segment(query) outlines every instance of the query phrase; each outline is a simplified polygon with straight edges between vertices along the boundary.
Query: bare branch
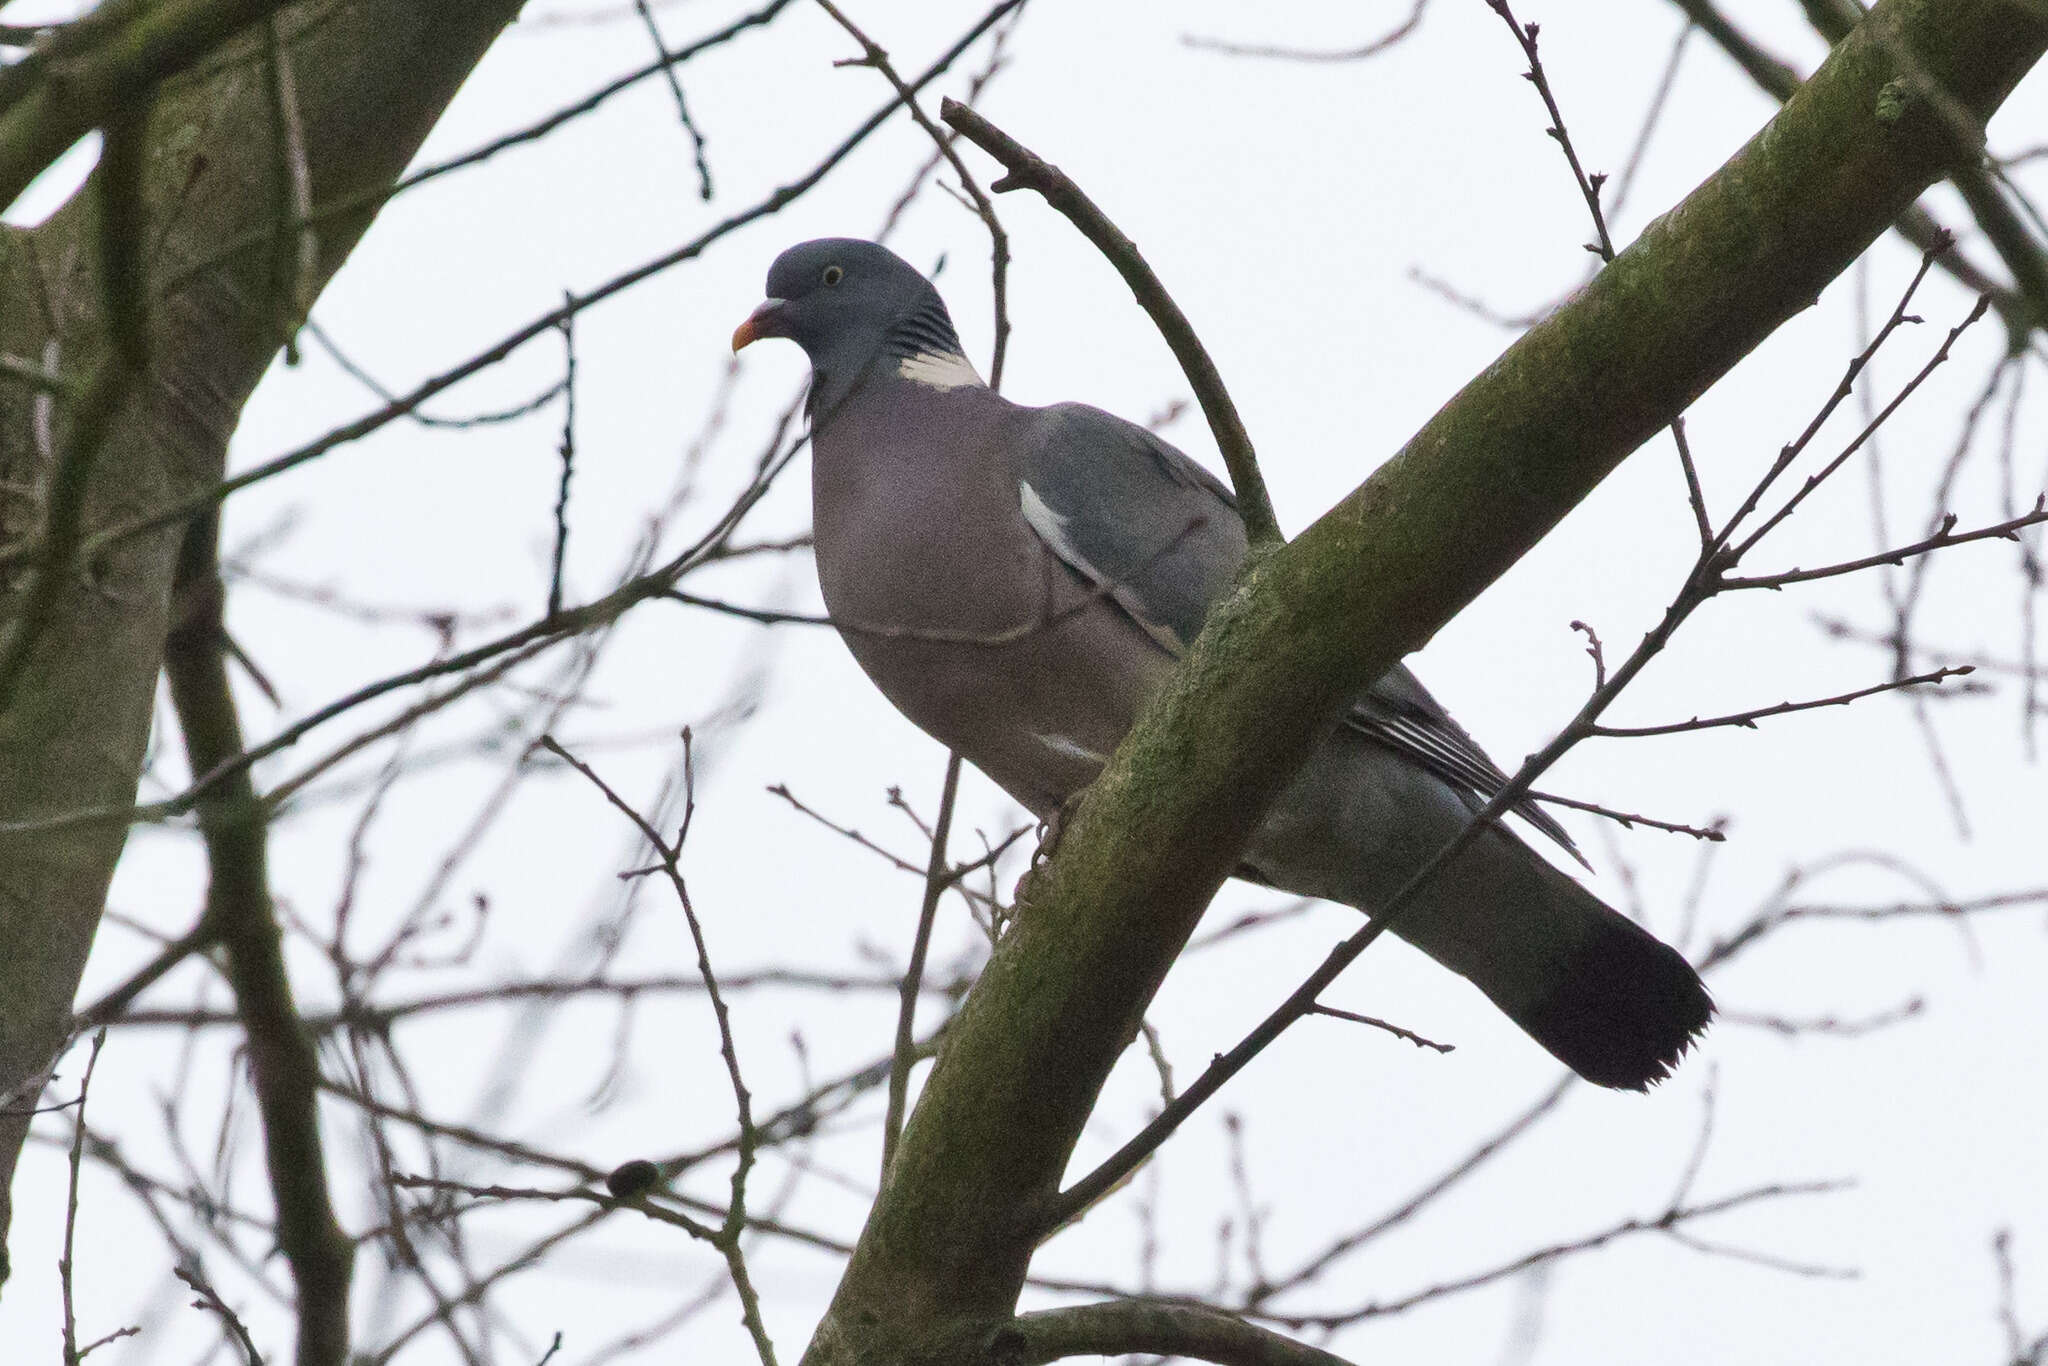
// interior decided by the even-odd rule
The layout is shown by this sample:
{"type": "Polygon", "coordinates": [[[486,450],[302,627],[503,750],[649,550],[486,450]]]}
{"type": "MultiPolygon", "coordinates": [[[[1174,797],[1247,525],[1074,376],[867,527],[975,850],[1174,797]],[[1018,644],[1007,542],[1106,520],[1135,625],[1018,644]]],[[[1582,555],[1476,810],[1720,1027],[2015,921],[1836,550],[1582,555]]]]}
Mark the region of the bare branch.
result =
{"type": "Polygon", "coordinates": [[[900,1134],[907,1103],[909,1074],[915,1058],[915,1017],[924,975],[925,962],[940,899],[951,881],[947,875],[947,851],[962,765],[960,753],[950,752],[945,770],[940,804],[931,835],[931,851],[913,944],[901,986],[883,1133],[882,1176],[885,1181],[900,1134]]]}
{"type": "Polygon", "coordinates": [[[915,94],[895,70],[887,54],[831,0],[817,0],[821,7],[864,49],[856,63],[876,69],[895,90],[916,123],[933,142],[936,155],[952,166],[972,207],[991,238],[991,284],[993,296],[993,337],[989,388],[1000,391],[1010,330],[1007,296],[1007,275],[1010,258],[1009,238],[991,202],[953,146],[954,139],[933,123],[916,101],[915,94]]]}
{"type": "Polygon", "coordinates": [[[1340,1259],[1400,1227],[1512,1145],[1555,1109],[1579,1081],[1576,1075],[1566,1072],[1545,1094],[1440,1175],[1419,1188],[1402,1203],[1358,1229],[1339,1238],[1306,1260],[1293,1272],[1266,1285],[1254,1287],[1245,1297],[1245,1310],[1255,1311],[1276,1296],[1313,1282],[1340,1259]]]}
{"type": "Polygon", "coordinates": [[[264,1366],[264,1359],[242,1319],[221,1298],[213,1286],[204,1278],[195,1262],[184,1261],[173,1268],[173,1274],[198,1296],[192,1306],[216,1314],[241,1350],[247,1366],[264,1366]]]}
{"type": "Polygon", "coordinates": [[[1581,1238],[1540,1248],[1476,1273],[1435,1284],[1396,1299],[1371,1301],[1340,1309],[1280,1313],[1263,1309],[1259,1316],[1298,1330],[1333,1330],[1369,1319],[1396,1315],[1434,1301],[1510,1279],[1535,1267],[1598,1248],[1618,1240],[1648,1233],[1668,1236],[1692,1222],[1759,1203],[1795,1197],[1834,1193],[1850,1186],[1845,1180],[1762,1184],[1727,1196],[1690,1205],[1672,1207],[1653,1217],[1626,1219],[1596,1233],[1581,1238]]]}
{"type": "Polygon", "coordinates": [[[1885,682],[1824,698],[1795,702],[1789,701],[1749,711],[1708,718],[1695,717],[1687,721],[1658,726],[1628,727],[1594,725],[1587,731],[1590,735],[1608,738],[1629,738],[1676,734],[1729,726],[1754,729],[1756,721],[1776,716],[1828,707],[1847,705],[1865,697],[1927,685],[1938,685],[1948,678],[1963,676],[1974,671],[1968,666],[1958,666],[1885,682]]]}
{"type": "MultiPolygon", "coordinates": [[[[348,1296],[355,1246],[339,1226],[330,1197],[318,1118],[319,1059],[297,1013],[268,884],[266,815],[245,768],[202,797],[198,806],[210,877],[202,926],[217,935],[246,1034],[251,1078],[262,1120],[266,1163],[278,1217],[278,1241],[298,1285],[299,1366],[341,1366],[349,1351],[348,1296]]],[[[208,517],[188,531],[181,556],[178,596],[185,611],[166,644],[164,668],[194,774],[226,766],[244,751],[240,725],[226,673],[214,519],[208,517]]]]}
{"type": "Polygon", "coordinates": [[[1719,824],[1697,826],[1664,820],[1633,812],[1625,812],[1598,803],[1533,789],[1528,795],[1533,801],[1562,806],[1602,816],[1627,828],[1638,826],[1689,836],[1701,841],[1718,842],[1726,839],[1725,828],[1719,824]]]}
{"type": "Polygon", "coordinates": [[[1217,369],[1187,319],[1137,248],[1071,179],[971,109],[950,99],[941,102],[941,119],[1004,165],[1007,174],[990,187],[998,194],[1017,189],[1035,190],[1077,227],[1126,281],[1181,365],[1203,409],[1231,477],[1248,536],[1254,545],[1277,544],[1282,538],[1251,441],[1217,369]]]}
{"type": "Polygon", "coordinates": [[[1422,1049],[1432,1050],[1440,1054],[1447,1054],[1455,1051],[1455,1045],[1436,1042],[1405,1028],[1375,1017],[1343,1010],[1318,1003],[1308,1013],[1340,1019],[1376,1028],[1409,1042],[1422,1049]]]}
{"type": "Polygon", "coordinates": [[[78,1345],[75,1316],[73,1272],[81,1161],[86,1135],[86,1103],[93,1074],[106,1037],[105,1029],[100,1029],[94,1036],[80,1085],[73,1116],[73,1136],[69,1151],[66,1207],[62,1253],[58,1264],[63,1322],[63,1366],[76,1366],[84,1354],[78,1345]]]}
{"type": "Polygon", "coordinates": [[[1556,141],[1566,158],[1595,227],[1597,242],[1586,247],[1604,262],[1612,262],[1616,253],[1600,201],[1600,190],[1606,179],[1604,174],[1589,175],[1584,171],[1541,63],[1538,47],[1539,26],[1533,23],[1524,25],[1517,21],[1507,0],[1487,0],[1489,6],[1513,32],[1529,65],[1524,77],[1533,84],[1544,104],[1551,121],[1545,133],[1556,141]]]}
{"type": "Polygon", "coordinates": [[[560,472],[553,512],[555,532],[551,557],[551,567],[546,615],[552,617],[561,611],[563,603],[563,580],[569,532],[568,509],[575,456],[576,400],[576,353],[573,314],[564,317],[560,325],[564,351],[564,370],[561,385],[564,407],[558,452],[560,472]]]}
{"type": "Polygon", "coordinates": [[[1759,1028],[1787,1037],[1806,1035],[1824,1035],[1838,1037],[1859,1037],[1884,1030],[1918,1017],[1926,1009],[1923,998],[1913,997],[1897,1007],[1860,1018],[1846,1019],[1831,1015],[1796,1019],[1780,1015],[1732,1010],[1724,1011],[1721,1017],[1724,1025],[1759,1028]]]}
{"type": "MultiPolygon", "coordinates": [[[[1905,323],[1922,321],[1906,311],[1932,266],[1951,251],[1954,239],[1946,234],[1923,252],[1920,264],[1893,311],[1861,353],[1851,359],[1839,383],[1798,436],[1781,450],[1773,463],[1716,538],[1725,544],[1733,534],[1733,529],[1752,513],[1777,477],[1797,459],[1844,400],[1854,391],[1855,381],[1894,332],[1905,323]]],[[[1865,430],[1875,430],[1874,420],[1865,430]]]]}
{"type": "MultiPolygon", "coordinates": [[[[1731,546],[1731,558],[1738,559],[1747,554],[1762,538],[1794,512],[1805,499],[1869,441],[1874,434],[1948,357],[1955,343],[1963,333],[1983,317],[1989,300],[1981,295],[1970,313],[1948,333],[1933,355],[1893,398],[1831,461],[1807,479],[1777,511],[1768,517],[1739,544],[1731,546]]],[[[1781,463],[1773,468],[1772,475],[1790,461],[1781,459],[1781,463]]],[[[1879,343],[1873,341],[1871,351],[1879,343]]]]}
{"type": "Polygon", "coordinates": [[[1954,546],[1990,539],[2018,541],[2022,530],[2048,522],[2048,494],[2038,498],[2031,511],[1999,523],[1962,532],[1955,532],[1956,515],[1945,514],[1938,532],[1918,542],[1862,558],[1808,570],[1796,569],[1776,574],[1749,577],[1723,576],[1719,586],[1729,590],[1764,588],[1773,589],[1857,572],[1874,567],[1902,565],[1907,559],[1954,546]]]}
{"type": "Polygon", "coordinates": [[[1314,63],[1344,63],[1369,59],[1393,48],[1417,29],[1430,0],[1416,0],[1408,16],[1394,28],[1379,37],[1353,48],[1334,50],[1305,49],[1283,46],[1237,43],[1204,36],[1184,35],[1181,40],[1185,47],[1216,52],[1226,55],[1287,60],[1314,63]]]}
{"type": "Polygon", "coordinates": [[[2000,910],[2023,909],[2048,904],[2048,888],[2031,888],[1976,897],[1855,906],[1816,904],[1781,904],[1775,899],[1743,925],[1710,945],[1696,964],[1703,971],[1719,966],[1786,925],[1800,920],[1835,920],[1877,923],[1900,919],[1932,918],[1960,921],[1967,917],[2000,910]]]}
{"type": "Polygon", "coordinates": [[[712,200],[714,193],[710,169],[706,158],[704,137],[691,114],[677,69],[679,63],[666,44],[657,21],[647,0],[634,0],[634,7],[660,59],[660,66],[670,90],[679,122],[691,140],[694,163],[699,185],[699,198],[707,203],[712,200]]]}
{"type": "Polygon", "coordinates": [[[697,957],[697,965],[717,1026],[720,1054],[724,1062],[737,1111],[736,1160],[730,1183],[731,1196],[725,1220],[709,1238],[724,1256],[742,1308],[743,1318],[764,1366],[775,1366],[775,1353],[764,1324],[741,1241],[747,1218],[745,1207],[747,1181],[755,1161],[760,1136],[752,1117],[751,1096],[740,1069],[727,1006],[716,979],[702,927],[679,866],[695,806],[690,731],[686,727],[682,734],[684,749],[684,814],[677,834],[672,843],[589,767],[549,736],[543,735],[537,744],[573,767],[599,789],[609,803],[630,820],[660,857],[658,868],[668,880],[684,915],[697,957]]]}

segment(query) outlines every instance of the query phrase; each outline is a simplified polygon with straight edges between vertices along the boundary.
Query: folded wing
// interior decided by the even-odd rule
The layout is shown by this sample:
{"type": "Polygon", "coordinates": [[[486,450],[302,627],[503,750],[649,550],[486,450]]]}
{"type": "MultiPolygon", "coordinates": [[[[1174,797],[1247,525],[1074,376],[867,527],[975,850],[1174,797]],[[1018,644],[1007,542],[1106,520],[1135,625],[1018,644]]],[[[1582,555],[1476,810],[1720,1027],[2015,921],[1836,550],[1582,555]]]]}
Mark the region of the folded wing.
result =
{"type": "MultiPolygon", "coordinates": [[[[1055,555],[1126,613],[1163,650],[1177,658],[1192,644],[1211,606],[1229,588],[1244,560],[1248,542],[1233,494],[1190,457],[1144,428],[1084,404],[1062,404],[1039,410],[1036,439],[1023,443],[1018,496],[1026,520],[1055,555]]],[[[1344,723],[1436,776],[1477,809],[1509,780],[1406,667],[1397,665],[1358,701],[1344,723]]],[[[1565,830],[1534,802],[1525,800],[1511,809],[1583,862],[1565,830]]]]}

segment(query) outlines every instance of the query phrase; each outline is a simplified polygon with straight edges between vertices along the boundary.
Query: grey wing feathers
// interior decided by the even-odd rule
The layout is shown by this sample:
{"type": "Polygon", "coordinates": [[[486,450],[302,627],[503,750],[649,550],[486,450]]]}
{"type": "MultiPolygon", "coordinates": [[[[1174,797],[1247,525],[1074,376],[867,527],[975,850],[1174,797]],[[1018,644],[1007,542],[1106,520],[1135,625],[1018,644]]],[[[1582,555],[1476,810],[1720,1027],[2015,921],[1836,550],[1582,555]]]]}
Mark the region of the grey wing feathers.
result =
{"type": "MultiPolygon", "coordinates": [[[[1024,442],[1020,465],[1020,504],[1031,527],[1065,564],[1109,596],[1166,651],[1178,657],[1193,642],[1212,603],[1228,589],[1244,558],[1247,538],[1231,492],[1220,481],[1183,453],[1143,428],[1084,404],[1063,404],[1037,410],[1034,438],[1024,442]]],[[[1399,753],[1467,796],[1486,801],[1509,780],[1404,666],[1398,666],[1365,694],[1345,723],[1399,753]]],[[[1522,801],[1512,810],[1584,862],[1566,831],[1534,802],[1522,801]]]]}
{"type": "Polygon", "coordinates": [[[1195,638],[1212,603],[1229,587],[1245,555],[1246,536],[1230,490],[1191,459],[1145,429],[1084,404],[1063,404],[1037,410],[1034,437],[1024,443],[1019,466],[1020,502],[1027,521],[1055,554],[1079,575],[1098,586],[1168,652],[1179,656],[1195,638]]]}
{"type": "MultiPolygon", "coordinates": [[[[1398,665],[1366,694],[1345,722],[1363,734],[1403,754],[1459,791],[1484,802],[1510,781],[1406,667],[1398,665]]],[[[1536,802],[1524,799],[1510,809],[1590,868],[1567,832],[1536,802]]]]}

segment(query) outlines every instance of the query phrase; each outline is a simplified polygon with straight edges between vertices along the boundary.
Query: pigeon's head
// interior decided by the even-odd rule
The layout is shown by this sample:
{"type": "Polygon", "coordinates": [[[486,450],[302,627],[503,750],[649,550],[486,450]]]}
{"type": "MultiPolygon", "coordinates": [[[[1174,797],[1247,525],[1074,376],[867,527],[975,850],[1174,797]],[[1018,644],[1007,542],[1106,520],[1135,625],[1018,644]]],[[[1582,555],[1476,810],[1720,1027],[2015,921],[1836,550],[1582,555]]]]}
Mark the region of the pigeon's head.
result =
{"type": "Polygon", "coordinates": [[[735,352],[757,340],[773,337],[791,339],[804,348],[816,370],[856,370],[883,349],[903,356],[935,351],[958,353],[959,344],[937,291],[917,270],[885,247],[858,239],[831,238],[802,243],[783,252],[771,266],[766,283],[767,298],[736,330],[731,341],[735,352]]]}

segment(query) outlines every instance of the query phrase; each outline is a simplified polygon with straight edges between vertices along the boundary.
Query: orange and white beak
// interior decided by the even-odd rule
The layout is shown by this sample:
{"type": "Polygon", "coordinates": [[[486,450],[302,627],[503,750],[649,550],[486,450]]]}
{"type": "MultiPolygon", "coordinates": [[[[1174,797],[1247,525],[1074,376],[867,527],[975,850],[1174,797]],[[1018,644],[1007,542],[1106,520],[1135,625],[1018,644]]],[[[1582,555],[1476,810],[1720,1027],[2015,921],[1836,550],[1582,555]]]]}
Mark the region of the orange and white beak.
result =
{"type": "Polygon", "coordinates": [[[783,326],[783,312],[785,300],[769,298],[762,302],[734,332],[732,338],[732,349],[735,354],[751,343],[766,338],[790,336],[783,326]]]}

